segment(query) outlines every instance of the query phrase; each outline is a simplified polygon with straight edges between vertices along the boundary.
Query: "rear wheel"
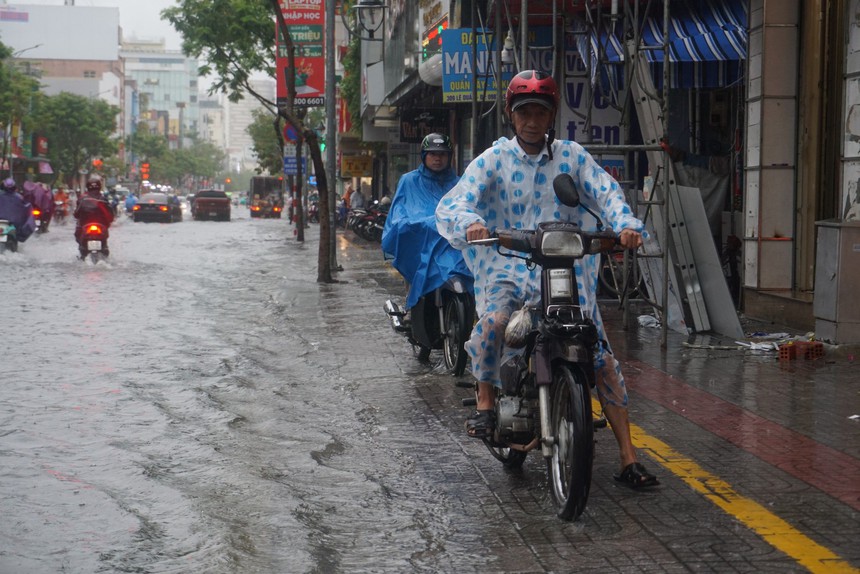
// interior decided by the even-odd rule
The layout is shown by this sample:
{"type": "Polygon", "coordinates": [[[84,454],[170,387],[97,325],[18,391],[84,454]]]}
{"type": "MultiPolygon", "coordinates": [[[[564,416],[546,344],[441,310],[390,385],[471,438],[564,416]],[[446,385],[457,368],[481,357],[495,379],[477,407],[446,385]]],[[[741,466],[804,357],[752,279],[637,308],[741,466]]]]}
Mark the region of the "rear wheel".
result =
{"type": "Polygon", "coordinates": [[[465,370],[468,357],[464,345],[469,338],[472,328],[474,310],[470,298],[465,294],[451,294],[446,300],[444,309],[443,348],[444,358],[447,368],[452,371],[454,376],[461,376],[465,370]]]}
{"type": "Polygon", "coordinates": [[[553,369],[553,382],[550,401],[550,431],[554,439],[551,458],[547,461],[551,493],[556,504],[559,517],[565,520],[574,520],[579,517],[585,508],[590,490],[594,450],[593,426],[590,394],[587,379],[580,369],[560,366],[553,369]]]}

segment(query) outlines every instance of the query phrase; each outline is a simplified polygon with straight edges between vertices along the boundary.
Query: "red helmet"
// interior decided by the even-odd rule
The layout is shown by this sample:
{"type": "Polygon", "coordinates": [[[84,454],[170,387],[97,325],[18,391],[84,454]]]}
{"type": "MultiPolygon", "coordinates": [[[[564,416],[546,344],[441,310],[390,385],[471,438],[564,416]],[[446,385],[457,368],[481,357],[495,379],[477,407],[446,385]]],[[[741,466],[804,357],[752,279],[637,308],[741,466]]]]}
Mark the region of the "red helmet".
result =
{"type": "Polygon", "coordinates": [[[559,107],[559,93],[557,85],[552,76],[543,72],[535,70],[526,70],[515,75],[508,85],[506,93],[506,109],[508,113],[514,111],[516,107],[529,103],[539,103],[554,111],[559,107]]]}

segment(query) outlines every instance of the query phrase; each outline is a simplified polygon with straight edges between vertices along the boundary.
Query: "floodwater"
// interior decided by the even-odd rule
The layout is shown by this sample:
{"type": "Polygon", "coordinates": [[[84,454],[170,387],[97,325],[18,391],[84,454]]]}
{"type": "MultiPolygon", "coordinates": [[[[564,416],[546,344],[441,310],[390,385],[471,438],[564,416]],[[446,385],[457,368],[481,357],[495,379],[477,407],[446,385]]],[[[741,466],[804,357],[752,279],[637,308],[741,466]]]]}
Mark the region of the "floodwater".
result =
{"type": "Polygon", "coordinates": [[[405,382],[411,377],[397,365],[409,352],[404,340],[396,339],[396,353],[385,350],[394,334],[384,320],[368,320],[367,307],[381,309],[384,293],[351,314],[349,310],[374,287],[348,282],[325,286],[315,283],[317,241],[302,245],[292,240],[292,227],[283,220],[251,220],[240,206],[230,222],[135,223],[122,216],[111,229],[111,258],[95,264],[78,260],[70,223],[29,239],[17,253],[0,253],[5,348],[0,416],[0,572],[378,572],[474,570],[484,560],[477,551],[461,552],[452,530],[452,514],[461,513],[430,478],[413,470],[425,446],[399,442],[412,424],[414,393],[405,382]]]}

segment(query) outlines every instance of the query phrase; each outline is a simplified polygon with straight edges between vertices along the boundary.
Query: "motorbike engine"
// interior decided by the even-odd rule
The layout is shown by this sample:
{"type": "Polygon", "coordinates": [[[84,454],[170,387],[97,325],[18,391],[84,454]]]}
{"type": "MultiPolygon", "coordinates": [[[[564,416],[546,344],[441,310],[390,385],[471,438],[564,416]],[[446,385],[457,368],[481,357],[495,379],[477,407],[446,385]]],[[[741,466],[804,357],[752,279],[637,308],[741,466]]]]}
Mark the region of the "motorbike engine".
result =
{"type": "Polygon", "coordinates": [[[534,416],[537,407],[530,400],[520,397],[513,397],[503,396],[497,399],[496,408],[496,429],[501,440],[507,442],[525,444],[531,441],[534,435],[534,416]]]}

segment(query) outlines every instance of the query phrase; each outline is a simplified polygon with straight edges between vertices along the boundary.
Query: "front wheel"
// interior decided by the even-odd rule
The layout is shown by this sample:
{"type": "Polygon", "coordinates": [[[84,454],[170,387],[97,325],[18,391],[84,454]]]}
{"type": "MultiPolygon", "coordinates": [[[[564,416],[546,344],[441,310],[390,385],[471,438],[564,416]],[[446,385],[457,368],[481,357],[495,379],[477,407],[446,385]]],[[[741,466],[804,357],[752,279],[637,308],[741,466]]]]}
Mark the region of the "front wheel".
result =
{"type": "Polygon", "coordinates": [[[443,350],[444,358],[447,368],[452,371],[454,376],[462,376],[465,370],[468,357],[464,345],[469,338],[474,320],[474,305],[469,297],[464,294],[453,294],[446,299],[443,316],[444,320],[443,337],[443,350]]]}
{"type": "Polygon", "coordinates": [[[551,458],[547,460],[550,489],[558,510],[558,516],[565,520],[574,520],[580,516],[586,505],[590,489],[594,451],[592,412],[588,382],[581,369],[565,366],[554,367],[550,404],[550,430],[554,439],[551,458]]]}

